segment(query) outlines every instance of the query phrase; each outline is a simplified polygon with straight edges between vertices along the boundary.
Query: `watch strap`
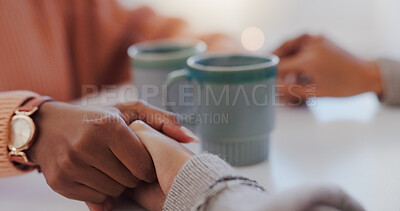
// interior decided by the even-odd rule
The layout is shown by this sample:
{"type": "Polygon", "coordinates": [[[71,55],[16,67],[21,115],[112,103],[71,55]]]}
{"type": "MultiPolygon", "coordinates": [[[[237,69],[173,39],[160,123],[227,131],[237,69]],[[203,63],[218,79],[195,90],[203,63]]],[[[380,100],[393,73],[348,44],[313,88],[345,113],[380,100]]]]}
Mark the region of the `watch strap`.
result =
{"type": "MultiPolygon", "coordinates": [[[[50,97],[46,96],[40,96],[38,97],[32,97],[27,99],[15,112],[15,114],[20,114],[30,116],[34,114],[40,107],[43,103],[54,100],[50,97]]],[[[10,159],[13,163],[17,164],[18,167],[25,170],[28,169],[37,167],[37,165],[32,162],[30,162],[25,152],[21,151],[10,151],[9,154],[10,159]]]]}
{"type": "Polygon", "coordinates": [[[12,151],[8,153],[10,154],[9,155],[10,159],[13,163],[18,164],[18,167],[22,169],[26,170],[30,168],[35,168],[38,166],[34,163],[29,161],[26,154],[23,152],[16,152],[12,151]]]}
{"type": "Polygon", "coordinates": [[[51,97],[47,96],[42,96],[40,97],[34,97],[29,99],[19,107],[16,111],[16,113],[23,113],[29,116],[31,115],[38,110],[41,105],[46,102],[54,100],[51,97]]]}

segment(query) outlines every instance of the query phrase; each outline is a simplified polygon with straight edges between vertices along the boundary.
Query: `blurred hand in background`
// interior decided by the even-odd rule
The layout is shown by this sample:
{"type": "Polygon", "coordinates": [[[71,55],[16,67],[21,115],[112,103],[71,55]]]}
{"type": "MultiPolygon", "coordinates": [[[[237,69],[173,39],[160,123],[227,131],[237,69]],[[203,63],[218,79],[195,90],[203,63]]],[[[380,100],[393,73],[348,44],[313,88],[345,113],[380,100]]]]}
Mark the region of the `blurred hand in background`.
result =
{"type": "Polygon", "coordinates": [[[279,66],[278,83],[279,87],[278,91],[284,101],[299,105],[303,104],[308,97],[343,97],[355,95],[367,92],[373,92],[380,94],[383,88],[382,81],[377,63],[373,61],[369,61],[358,58],[335,44],[326,38],[320,35],[318,36],[304,35],[292,40],[287,41],[274,52],[282,60],[279,66]]]}

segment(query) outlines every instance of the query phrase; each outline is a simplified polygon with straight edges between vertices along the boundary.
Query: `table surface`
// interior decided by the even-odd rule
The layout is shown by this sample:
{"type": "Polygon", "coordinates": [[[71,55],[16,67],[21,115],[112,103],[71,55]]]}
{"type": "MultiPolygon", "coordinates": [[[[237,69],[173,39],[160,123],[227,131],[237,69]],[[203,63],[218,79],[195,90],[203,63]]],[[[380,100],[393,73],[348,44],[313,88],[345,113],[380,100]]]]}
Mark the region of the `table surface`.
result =
{"type": "MultiPolygon", "coordinates": [[[[364,205],[370,211],[395,211],[400,210],[400,148],[399,131],[400,108],[384,106],[379,103],[375,96],[367,93],[356,97],[335,99],[326,98],[315,101],[310,107],[296,108],[278,107],[277,112],[276,128],[272,135],[269,161],[253,166],[236,168],[242,175],[255,179],[271,191],[278,191],[298,185],[310,183],[325,183],[336,184],[346,190],[364,205]]],[[[17,177],[0,179],[0,210],[88,210],[83,203],[66,199],[52,191],[47,185],[42,175],[31,173],[17,177]]],[[[126,202],[117,207],[117,210],[132,210],[134,205],[126,202]]],[[[196,143],[187,147],[199,153],[199,147],[196,143]]]]}

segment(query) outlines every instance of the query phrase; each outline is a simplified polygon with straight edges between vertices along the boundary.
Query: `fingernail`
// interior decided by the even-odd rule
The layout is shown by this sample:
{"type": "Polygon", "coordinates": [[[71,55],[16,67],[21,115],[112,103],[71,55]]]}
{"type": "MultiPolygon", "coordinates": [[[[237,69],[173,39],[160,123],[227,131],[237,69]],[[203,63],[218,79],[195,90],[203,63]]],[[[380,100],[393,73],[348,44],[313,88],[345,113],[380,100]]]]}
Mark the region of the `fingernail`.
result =
{"type": "Polygon", "coordinates": [[[181,130],[188,136],[192,139],[192,142],[199,143],[200,143],[200,139],[191,131],[187,128],[183,126],[181,126],[181,130]]]}

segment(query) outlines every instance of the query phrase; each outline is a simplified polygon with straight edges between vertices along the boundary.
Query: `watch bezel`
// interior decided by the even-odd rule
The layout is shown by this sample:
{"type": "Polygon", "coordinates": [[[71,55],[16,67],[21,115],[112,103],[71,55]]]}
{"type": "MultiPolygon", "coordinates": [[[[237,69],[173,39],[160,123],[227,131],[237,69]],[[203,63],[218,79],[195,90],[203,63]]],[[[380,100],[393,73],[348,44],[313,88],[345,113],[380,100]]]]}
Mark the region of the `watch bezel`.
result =
{"type": "Polygon", "coordinates": [[[10,140],[8,146],[9,150],[14,151],[23,151],[29,149],[30,145],[31,146],[36,135],[36,126],[32,118],[26,115],[24,115],[18,114],[13,116],[10,122],[10,127],[14,127],[13,122],[14,121],[18,119],[23,119],[27,121],[29,123],[30,127],[30,131],[29,138],[26,142],[25,144],[18,148],[13,145],[11,140],[14,138],[12,137],[10,132],[10,140]]]}

